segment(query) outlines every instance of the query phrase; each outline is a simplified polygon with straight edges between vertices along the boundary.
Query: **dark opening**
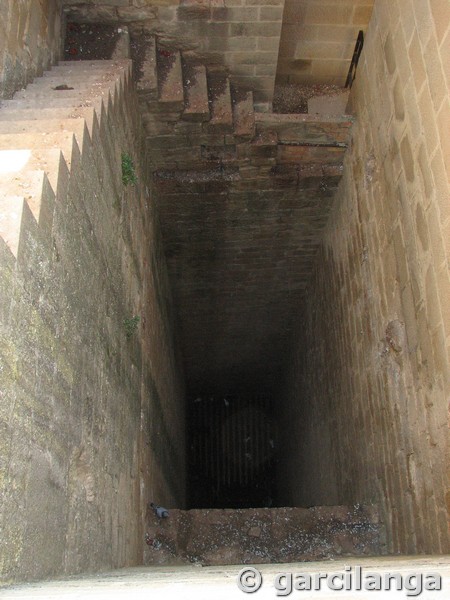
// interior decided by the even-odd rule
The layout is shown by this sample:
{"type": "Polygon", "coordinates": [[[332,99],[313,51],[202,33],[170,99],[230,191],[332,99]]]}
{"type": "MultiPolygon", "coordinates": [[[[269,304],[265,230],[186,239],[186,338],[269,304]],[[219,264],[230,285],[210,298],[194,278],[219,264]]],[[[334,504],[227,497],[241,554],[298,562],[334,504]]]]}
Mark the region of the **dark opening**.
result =
{"type": "Polygon", "coordinates": [[[188,498],[189,508],[235,508],[268,507],[273,506],[276,495],[276,456],[277,442],[271,398],[261,396],[217,395],[202,394],[188,398],[188,498]]]}
{"type": "Polygon", "coordinates": [[[64,46],[64,60],[110,60],[120,37],[120,29],[115,24],[101,23],[75,23],[71,22],[67,24],[65,41],[64,46]]]}

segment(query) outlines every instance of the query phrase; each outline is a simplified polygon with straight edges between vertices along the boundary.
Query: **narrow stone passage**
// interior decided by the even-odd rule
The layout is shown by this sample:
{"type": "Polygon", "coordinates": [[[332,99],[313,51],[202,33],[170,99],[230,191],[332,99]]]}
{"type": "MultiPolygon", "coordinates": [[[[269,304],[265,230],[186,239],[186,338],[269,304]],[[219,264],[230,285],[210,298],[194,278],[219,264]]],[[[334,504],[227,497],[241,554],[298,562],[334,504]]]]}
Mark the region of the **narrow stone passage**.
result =
{"type": "MultiPolygon", "coordinates": [[[[449,234],[450,160],[447,126],[450,121],[448,60],[450,9],[447,2],[382,0],[97,0],[2,1],[0,73],[0,578],[3,585],[146,565],[158,584],[174,576],[223,565],[355,560],[387,567],[381,556],[429,554],[435,567],[449,568],[438,556],[448,554],[448,400],[450,392],[449,234]],[[274,93],[287,88],[302,91],[292,104],[274,93]],[[170,565],[181,570],[153,570],[151,565],[170,565]],[[149,508],[153,503],[165,507],[158,517],[149,508]]],[[[128,572],[98,576],[103,594],[149,583],[145,575],[128,572]]],[[[24,593],[57,593],[58,583],[23,589],[24,593]]],[[[218,569],[219,574],[235,587],[236,572],[218,569]]]]}

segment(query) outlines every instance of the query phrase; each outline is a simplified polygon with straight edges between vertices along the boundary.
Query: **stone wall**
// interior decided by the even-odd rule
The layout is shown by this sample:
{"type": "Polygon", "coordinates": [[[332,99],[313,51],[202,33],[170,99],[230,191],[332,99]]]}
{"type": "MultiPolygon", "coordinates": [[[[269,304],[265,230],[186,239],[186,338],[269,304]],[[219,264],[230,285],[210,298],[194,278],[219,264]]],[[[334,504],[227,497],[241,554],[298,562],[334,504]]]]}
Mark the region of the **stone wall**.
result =
{"type": "Polygon", "coordinates": [[[130,30],[132,40],[143,34],[156,34],[170,42],[176,42],[178,48],[191,51],[206,63],[215,63],[226,66],[230,71],[233,82],[255,92],[255,100],[266,107],[272,101],[277,64],[284,0],[92,0],[88,2],[75,2],[71,0],[63,0],[68,19],[83,22],[113,22],[127,24],[130,30]]]}
{"type": "Polygon", "coordinates": [[[18,2],[17,0],[2,0],[0,8],[0,98],[10,98],[15,91],[23,87],[45,68],[54,63],[60,55],[61,39],[61,0],[27,0],[18,2]]]}
{"type": "MultiPolygon", "coordinates": [[[[174,343],[170,293],[154,204],[148,193],[145,171],[145,147],[129,61],[124,61],[127,71],[116,85],[114,77],[79,63],[55,73],[56,80],[70,85],[64,99],[47,100],[42,88],[37,112],[30,108],[33,92],[5,103],[0,110],[1,130],[19,128],[23,118],[28,141],[20,133],[21,147],[34,149],[33,132],[54,126],[58,132],[41,137],[66,136],[85,110],[90,136],[82,126],[65,151],[58,171],[48,174],[54,193],[44,178],[48,204],[34,220],[37,199],[31,186],[33,172],[17,175],[18,184],[26,198],[1,195],[0,276],[1,297],[0,416],[0,571],[2,580],[40,579],[67,573],[135,565],[142,562],[145,507],[151,498],[171,506],[183,506],[185,493],[183,388],[174,343]],[[76,109],[70,109],[71,94],[94,73],[112,86],[112,94],[101,88],[102,100],[92,115],[92,90],[76,109]],[[17,245],[5,225],[7,204],[17,203],[17,212],[22,218],[17,245]],[[121,155],[125,151],[134,160],[137,184],[125,186],[122,180],[121,155]],[[57,120],[63,111],[67,119],[57,120]]],[[[56,151],[43,149],[27,151],[44,160],[44,167],[56,151]]],[[[9,147],[15,148],[11,134],[9,147]]]]}
{"type": "Polygon", "coordinates": [[[335,84],[343,87],[345,83],[359,30],[366,30],[371,16],[374,0],[286,0],[281,37],[277,77],[279,83],[296,83],[307,84],[318,83],[335,84]]]}
{"type": "MultiPolygon", "coordinates": [[[[181,90],[190,99],[190,89],[185,82],[194,78],[190,75],[181,76],[181,70],[189,73],[186,62],[173,81],[162,68],[156,68],[155,59],[147,61],[142,80],[141,106],[148,144],[149,172],[153,173],[153,193],[160,211],[162,232],[177,314],[188,390],[195,397],[207,394],[242,394],[243,388],[266,391],[273,386],[278,389],[279,374],[292,324],[297,319],[298,297],[303,293],[342,171],[342,165],[352,121],[350,116],[331,117],[316,115],[279,115],[253,112],[253,102],[236,89],[218,95],[222,102],[211,92],[209,103],[205,81],[204,93],[207,115],[186,115],[184,101],[164,102],[157,96],[158,81],[172,80],[171,90],[181,90]],[[229,121],[220,123],[209,114],[209,106],[214,117],[229,114],[229,121]]],[[[222,87],[227,90],[228,80],[220,80],[222,87]]],[[[208,69],[209,87],[214,81],[208,69]]],[[[155,55],[162,53],[158,45],[155,55]]]]}
{"type": "Polygon", "coordinates": [[[181,29],[185,36],[193,33],[199,41],[199,50],[207,53],[230,68],[231,81],[245,89],[252,90],[257,103],[271,102],[274,89],[283,12],[284,0],[208,0],[211,7],[211,14],[192,10],[193,7],[205,4],[205,0],[182,0],[177,15],[178,20],[182,22],[181,29]]]}
{"type": "Polygon", "coordinates": [[[450,148],[449,144],[450,104],[449,96],[450,4],[425,0],[394,1],[377,0],[351,98],[357,118],[343,176],[310,284],[289,371],[286,408],[283,419],[284,441],[280,501],[297,505],[374,501],[380,503],[390,552],[449,552],[446,503],[448,454],[447,429],[447,407],[449,392],[450,291],[448,265],[450,242],[450,148]]]}

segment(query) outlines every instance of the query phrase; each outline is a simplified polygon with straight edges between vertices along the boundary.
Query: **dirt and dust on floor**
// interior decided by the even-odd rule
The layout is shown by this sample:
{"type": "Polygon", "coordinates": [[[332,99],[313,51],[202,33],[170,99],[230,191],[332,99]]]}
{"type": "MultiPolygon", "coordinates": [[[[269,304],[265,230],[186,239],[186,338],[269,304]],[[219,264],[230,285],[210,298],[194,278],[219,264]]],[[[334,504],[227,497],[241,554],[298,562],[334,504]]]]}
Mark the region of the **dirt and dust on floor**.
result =
{"type": "Polygon", "coordinates": [[[345,92],[345,88],[336,85],[328,84],[313,84],[309,85],[290,83],[284,83],[282,84],[276,84],[274,93],[273,106],[273,112],[283,114],[308,113],[308,101],[316,97],[327,97],[331,98],[339,96],[345,92]]]}
{"type": "Polygon", "coordinates": [[[346,556],[374,556],[382,554],[382,530],[376,506],[329,506],[306,508],[211,509],[169,510],[166,518],[159,518],[151,508],[148,512],[147,520],[145,564],[198,564],[202,566],[238,564],[285,563],[297,561],[323,560],[346,556]]]}

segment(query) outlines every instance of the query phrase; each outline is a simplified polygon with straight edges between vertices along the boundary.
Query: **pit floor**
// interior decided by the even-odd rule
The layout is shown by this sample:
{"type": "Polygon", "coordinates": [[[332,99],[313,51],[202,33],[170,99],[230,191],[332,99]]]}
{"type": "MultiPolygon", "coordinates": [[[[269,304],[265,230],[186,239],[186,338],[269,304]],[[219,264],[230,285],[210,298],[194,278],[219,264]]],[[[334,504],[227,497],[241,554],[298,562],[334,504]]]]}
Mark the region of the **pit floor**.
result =
{"type": "MultiPolygon", "coordinates": [[[[73,577],[68,579],[25,584],[0,589],[0,599],[76,599],[93,598],[101,600],[136,599],[168,600],[179,596],[185,600],[226,600],[253,596],[238,589],[236,579],[243,565],[220,567],[198,567],[192,566],[170,567],[127,568],[99,574],[73,577]]],[[[412,557],[383,557],[327,561],[307,563],[256,565],[262,574],[263,582],[261,588],[253,597],[258,599],[277,598],[277,591],[274,587],[275,575],[286,572],[296,574],[343,573],[346,566],[350,567],[354,578],[356,566],[360,566],[363,580],[368,573],[399,573],[404,577],[409,574],[421,574],[424,582],[426,574],[439,573],[442,579],[442,589],[438,591],[425,591],[419,595],[406,590],[376,591],[331,591],[323,580],[320,591],[305,591],[293,590],[291,596],[302,598],[376,600],[390,598],[405,598],[416,597],[439,600],[450,598],[450,556],[416,556],[412,557]]]]}

